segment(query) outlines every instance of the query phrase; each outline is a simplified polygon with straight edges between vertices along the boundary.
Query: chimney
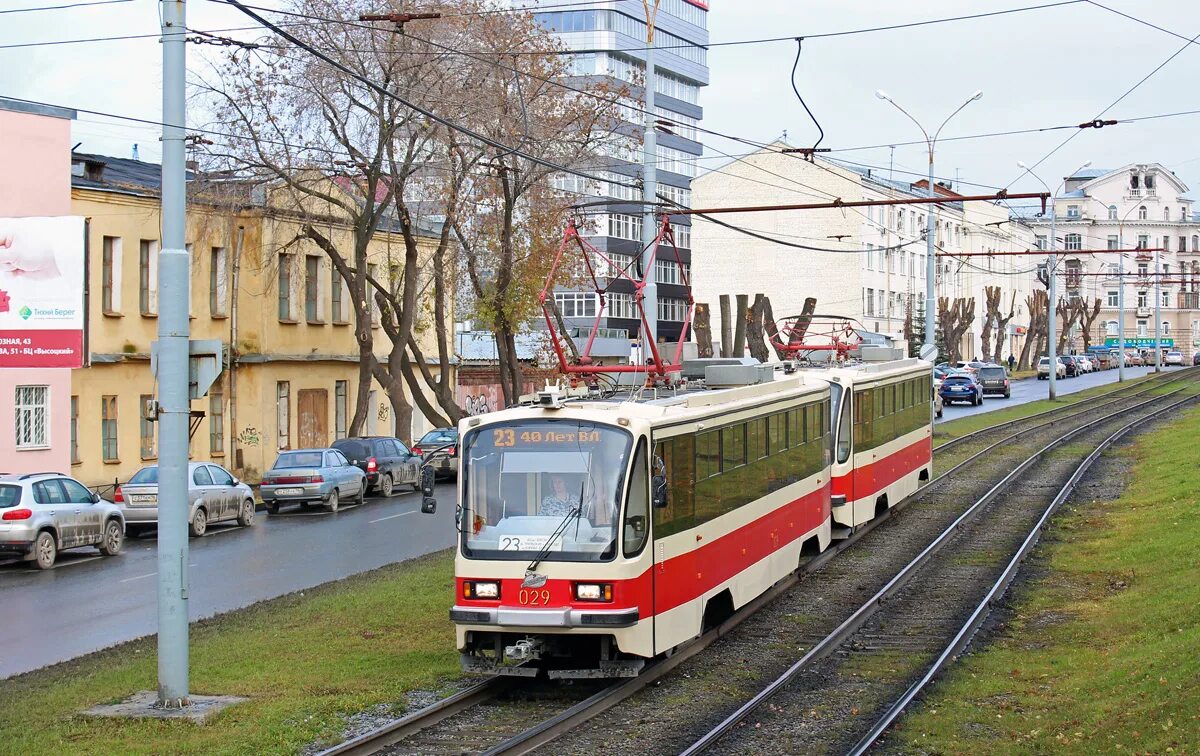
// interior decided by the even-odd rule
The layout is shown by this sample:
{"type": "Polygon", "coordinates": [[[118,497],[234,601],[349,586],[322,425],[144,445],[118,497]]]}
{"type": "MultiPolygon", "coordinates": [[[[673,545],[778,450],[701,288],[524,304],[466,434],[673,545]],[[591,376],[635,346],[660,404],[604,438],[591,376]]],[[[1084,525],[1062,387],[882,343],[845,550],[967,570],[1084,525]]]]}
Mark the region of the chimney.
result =
{"type": "Polygon", "coordinates": [[[132,159],[136,161],[140,160],[139,153],[138,144],[134,143],[132,149],[132,159]]]}

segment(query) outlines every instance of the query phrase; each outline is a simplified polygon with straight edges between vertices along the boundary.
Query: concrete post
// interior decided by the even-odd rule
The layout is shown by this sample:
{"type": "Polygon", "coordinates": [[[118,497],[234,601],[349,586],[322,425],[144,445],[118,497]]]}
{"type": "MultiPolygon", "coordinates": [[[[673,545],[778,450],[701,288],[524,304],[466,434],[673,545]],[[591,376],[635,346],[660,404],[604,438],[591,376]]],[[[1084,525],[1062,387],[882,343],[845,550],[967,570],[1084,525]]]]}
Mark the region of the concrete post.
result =
{"type": "Polygon", "coordinates": [[[1050,401],[1056,401],[1057,360],[1056,327],[1057,306],[1056,301],[1057,292],[1056,279],[1056,210],[1053,196],[1050,200],[1051,225],[1049,242],[1050,248],[1050,254],[1048,260],[1048,341],[1049,379],[1048,397],[1050,401]]]}
{"type": "Polygon", "coordinates": [[[188,537],[189,345],[190,262],[185,244],[186,205],[185,0],[161,0],[163,63],[162,200],[162,242],[158,267],[160,299],[158,330],[157,380],[159,409],[158,590],[158,703],[165,707],[187,706],[189,694],[188,645],[188,537]]]}
{"type": "Polygon", "coordinates": [[[657,152],[656,141],[655,88],[656,82],[653,34],[657,2],[652,7],[647,5],[647,39],[644,98],[643,203],[643,218],[642,241],[644,249],[641,262],[646,284],[643,290],[643,305],[649,333],[644,334],[643,358],[649,359],[651,352],[649,344],[657,339],[657,290],[655,270],[650,258],[652,241],[657,237],[657,218],[653,203],[657,203],[657,185],[656,170],[657,152]]]}
{"type": "Polygon", "coordinates": [[[1161,282],[1160,267],[1161,269],[1160,257],[1161,253],[1155,252],[1154,276],[1155,278],[1155,327],[1154,331],[1155,339],[1155,373],[1160,373],[1162,369],[1161,308],[1161,282]]]}

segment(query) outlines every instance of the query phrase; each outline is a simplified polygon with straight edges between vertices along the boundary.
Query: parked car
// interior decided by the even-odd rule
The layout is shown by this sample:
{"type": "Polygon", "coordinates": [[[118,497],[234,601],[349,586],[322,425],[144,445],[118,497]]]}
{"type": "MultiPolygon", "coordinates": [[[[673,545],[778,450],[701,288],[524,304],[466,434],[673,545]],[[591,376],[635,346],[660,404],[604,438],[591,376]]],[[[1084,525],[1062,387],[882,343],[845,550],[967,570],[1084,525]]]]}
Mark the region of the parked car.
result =
{"type": "Polygon", "coordinates": [[[933,378],[935,382],[940,382],[950,371],[949,367],[936,366],[933,370],[933,378]]]}
{"type": "Polygon", "coordinates": [[[1087,374],[1092,372],[1096,369],[1095,364],[1090,356],[1086,355],[1076,355],[1075,359],[1080,363],[1083,373],[1087,374]]]}
{"type": "Polygon", "coordinates": [[[974,374],[963,371],[950,374],[943,380],[939,392],[945,405],[957,401],[964,401],[974,405],[982,405],[983,397],[983,389],[974,374]]]}
{"type": "MultiPolygon", "coordinates": [[[[1042,356],[1039,360],[1037,367],[1037,376],[1039,380],[1045,380],[1049,378],[1050,370],[1050,361],[1048,356],[1042,356]]],[[[1065,378],[1066,374],[1066,367],[1061,357],[1056,358],[1056,378],[1065,378]]]]}
{"type": "Polygon", "coordinates": [[[1182,352],[1177,350],[1172,350],[1167,352],[1164,362],[1165,365],[1176,365],[1181,366],[1184,364],[1184,360],[1182,352]]]}
{"type": "Polygon", "coordinates": [[[366,473],[358,467],[350,463],[343,453],[332,447],[286,451],[280,453],[272,467],[263,476],[260,493],[269,513],[276,514],[282,504],[295,504],[324,503],[332,513],[338,511],[342,499],[351,499],[358,504],[363,503],[367,487],[366,473]]]}
{"type": "Polygon", "coordinates": [[[1006,398],[1011,398],[1011,388],[1008,374],[1006,368],[993,364],[989,364],[980,368],[979,379],[984,394],[998,394],[1006,398]]]}
{"type": "Polygon", "coordinates": [[[458,470],[457,446],[459,438],[457,428],[438,428],[427,433],[411,448],[415,454],[423,456],[427,453],[450,445],[445,454],[439,455],[432,462],[435,472],[438,476],[451,477],[456,477],[458,470]]]}
{"type": "Polygon", "coordinates": [[[1082,374],[1082,369],[1080,364],[1073,355],[1062,355],[1060,358],[1065,367],[1065,377],[1076,377],[1082,374]]]}
{"type": "MultiPolygon", "coordinates": [[[[243,526],[250,526],[254,523],[255,497],[252,489],[220,465],[209,463],[191,462],[188,466],[189,536],[200,537],[206,533],[209,525],[221,522],[236,521],[243,526]]],[[[116,490],[114,501],[120,507],[125,519],[125,532],[133,538],[158,524],[159,467],[155,465],[142,468],[116,490]]]]}
{"type": "Polygon", "coordinates": [[[1128,366],[1144,366],[1144,361],[1139,353],[1135,351],[1127,351],[1125,364],[1128,366]]]}
{"type": "Polygon", "coordinates": [[[104,556],[112,556],[120,553],[123,543],[125,523],[120,508],[102,498],[75,479],[58,473],[0,474],[0,554],[14,555],[33,562],[40,569],[49,569],[56,563],[58,551],[95,545],[104,556]]]}
{"type": "Polygon", "coordinates": [[[414,490],[420,490],[420,477],[421,457],[415,454],[399,439],[392,437],[357,437],[341,439],[335,442],[332,447],[340,452],[365,473],[369,489],[386,498],[392,496],[395,485],[411,485],[414,490]]]}

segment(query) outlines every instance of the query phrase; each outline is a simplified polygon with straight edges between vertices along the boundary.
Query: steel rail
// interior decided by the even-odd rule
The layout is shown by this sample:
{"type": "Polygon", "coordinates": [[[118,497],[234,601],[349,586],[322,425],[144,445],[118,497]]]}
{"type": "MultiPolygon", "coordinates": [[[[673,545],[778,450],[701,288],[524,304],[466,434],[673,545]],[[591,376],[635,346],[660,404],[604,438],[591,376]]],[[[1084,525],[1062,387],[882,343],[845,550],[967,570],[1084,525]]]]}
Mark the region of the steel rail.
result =
{"type": "Polygon", "coordinates": [[[871,747],[933,679],[970,643],[978,629],[987,618],[995,601],[1003,595],[1015,577],[1019,568],[1040,539],[1040,535],[1051,518],[1074,491],[1079,481],[1103,453],[1137,425],[1200,398],[1193,395],[1171,404],[1146,416],[1142,416],[1122,427],[1103,441],[1084,459],[1045,510],[1003,572],[954,637],[922,677],[906,690],[889,708],[866,735],[848,752],[853,756],[859,756],[871,747]]]}
{"type": "Polygon", "coordinates": [[[494,697],[511,685],[506,678],[492,677],[473,685],[401,718],[318,753],[317,756],[365,756],[373,754],[445,719],[475,706],[494,697]]]}
{"type": "Polygon", "coordinates": [[[1062,412],[1068,415],[1085,406],[1094,409],[1112,404],[1117,401],[1142,395],[1164,382],[1168,383],[1200,370],[1200,367],[1189,367],[1168,373],[1151,374],[1140,379],[1129,386],[1087,398],[1037,413],[986,427],[948,440],[936,446],[933,451],[944,450],[988,432],[994,432],[1017,424],[1062,412]],[[1124,396],[1115,396],[1131,389],[1140,389],[1124,396]],[[1097,400],[1099,404],[1090,404],[1097,400]]]}
{"type": "MultiPolygon", "coordinates": [[[[1068,431],[1030,456],[1011,471],[961,514],[915,557],[848,618],[778,677],[752,698],[737,709],[711,730],[682,752],[682,756],[700,753],[706,750],[814,663],[832,653],[879,609],[883,602],[904,587],[912,578],[962,527],[970,522],[1010,484],[1049,451],[1091,428],[1095,424],[1133,411],[1164,398],[1160,396],[1120,410],[1068,431]]],[[[1170,396],[1186,388],[1182,387],[1164,396],[1170,396]]]]}

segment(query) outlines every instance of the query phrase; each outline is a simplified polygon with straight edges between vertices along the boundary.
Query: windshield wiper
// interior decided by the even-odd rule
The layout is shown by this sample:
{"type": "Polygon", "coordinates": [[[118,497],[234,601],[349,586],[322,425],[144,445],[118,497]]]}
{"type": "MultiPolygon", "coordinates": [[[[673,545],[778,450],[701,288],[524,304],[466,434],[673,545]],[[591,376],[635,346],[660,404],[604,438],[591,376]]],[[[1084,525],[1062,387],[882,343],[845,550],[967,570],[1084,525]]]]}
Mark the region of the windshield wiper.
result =
{"type": "Polygon", "coordinates": [[[565,530],[569,525],[572,518],[581,516],[583,506],[581,502],[570,510],[552,533],[546,543],[537,553],[531,562],[527,567],[527,575],[533,572],[549,553],[554,542],[565,530]]]}

